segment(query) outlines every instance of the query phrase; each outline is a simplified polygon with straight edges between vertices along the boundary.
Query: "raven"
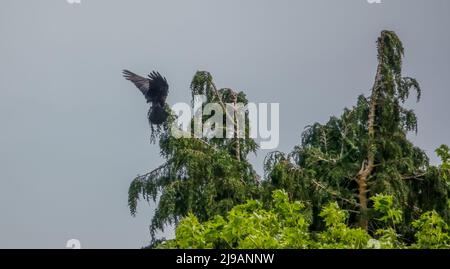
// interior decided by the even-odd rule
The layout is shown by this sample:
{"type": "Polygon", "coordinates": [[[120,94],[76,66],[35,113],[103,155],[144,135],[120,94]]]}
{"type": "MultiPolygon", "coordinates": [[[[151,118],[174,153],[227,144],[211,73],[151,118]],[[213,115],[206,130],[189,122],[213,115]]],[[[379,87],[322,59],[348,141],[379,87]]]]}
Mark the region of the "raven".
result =
{"type": "Polygon", "coordinates": [[[148,78],[142,77],[132,72],[127,70],[123,70],[123,76],[128,80],[134,83],[134,84],[144,95],[147,101],[147,103],[151,103],[151,107],[148,114],[149,119],[152,124],[160,125],[166,121],[168,117],[168,113],[165,109],[166,100],[169,90],[169,86],[165,77],[162,77],[160,73],[154,71],[148,75],[148,78]]]}

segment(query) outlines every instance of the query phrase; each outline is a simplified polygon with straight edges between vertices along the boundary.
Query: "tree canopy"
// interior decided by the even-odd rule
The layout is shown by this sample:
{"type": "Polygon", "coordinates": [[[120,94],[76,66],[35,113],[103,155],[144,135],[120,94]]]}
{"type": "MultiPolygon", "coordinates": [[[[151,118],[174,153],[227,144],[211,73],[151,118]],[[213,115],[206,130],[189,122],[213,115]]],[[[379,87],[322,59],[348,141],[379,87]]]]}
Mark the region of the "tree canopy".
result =
{"type": "Polygon", "coordinates": [[[326,225],[322,231],[313,234],[309,229],[310,221],[310,214],[303,203],[298,201],[290,202],[287,193],[281,190],[275,190],[272,195],[273,199],[269,209],[265,209],[262,203],[255,200],[249,200],[244,204],[236,206],[224,217],[218,215],[208,221],[202,223],[191,213],[178,224],[176,231],[176,238],[160,244],[157,248],[193,248],[202,249],[209,248],[232,249],[329,249],[348,249],[441,248],[446,249],[450,248],[449,226],[435,211],[426,212],[417,220],[411,224],[415,229],[416,242],[407,245],[399,239],[400,235],[396,232],[395,227],[402,219],[401,211],[393,207],[393,196],[379,195],[373,197],[374,209],[380,215],[379,220],[385,224],[384,228],[378,229],[374,235],[370,235],[367,231],[359,227],[348,227],[348,212],[340,208],[337,202],[330,202],[323,206],[319,215],[326,225]]]}
{"type": "MultiPolygon", "coordinates": [[[[450,217],[450,157],[449,148],[443,144],[436,152],[443,162],[438,166],[432,166],[426,153],[409,141],[407,135],[411,132],[418,132],[418,118],[405,104],[412,92],[416,93],[416,101],[420,100],[422,91],[416,79],[403,76],[402,65],[404,54],[403,44],[393,31],[383,31],[377,41],[377,54],[378,64],[373,85],[368,96],[360,95],[353,107],[345,108],[341,116],[333,116],[325,123],[314,123],[306,128],[299,143],[290,153],[272,152],[265,158],[264,175],[261,179],[247,159],[248,154],[257,152],[258,147],[255,141],[249,137],[247,125],[245,138],[239,138],[234,131],[233,138],[175,138],[170,133],[176,118],[172,113],[166,125],[155,129],[152,125],[152,139],[158,138],[162,157],[167,161],[150,173],[134,178],[129,189],[129,207],[134,216],[139,199],[152,200],[158,204],[150,226],[152,240],[156,240],[156,231],[164,229],[167,224],[176,224],[176,238],[152,246],[176,248],[426,248],[448,248],[450,243],[448,232],[450,217]]],[[[248,103],[246,95],[227,88],[217,89],[209,72],[198,71],[191,82],[192,103],[195,95],[206,95],[206,104],[215,102],[224,107],[226,103],[248,103]]],[[[209,117],[196,113],[192,119],[190,132],[194,132],[194,118],[200,116],[203,123],[209,117]]],[[[234,114],[225,113],[223,120],[233,119],[234,114]]],[[[239,124],[234,120],[235,127],[239,124]]]]}
{"type": "MultiPolygon", "coordinates": [[[[150,226],[151,235],[153,239],[157,230],[163,230],[166,225],[176,223],[181,218],[192,212],[200,220],[205,221],[217,215],[225,214],[235,205],[244,202],[253,196],[257,189],[259,178],[252,166],[247,160],[248,154],[257,150],[257,145],[253,139],[248,138],[248,119],[245,138],[236,137],[231,139],[221,138],[195,137],[193,121],[191,131],[193,137],[185,138],[176,138],[170,134],[175,120],[173,115],[164,126],[152,129],[152,137],[158,137],[162,155],[166,160],[164,164],[147,174],[136,177],[132,182],[129,189],[129,205],[132,215],[136,213],[137,202],[141,198],[157,202],[157,207],[150,226]]],[[[223,106],[227,103],[248,103],[244,92],[236,92],[228,88],[217,89],[210,74],[200,70],[194,77],[191,85],[192,103],[195,95],[205,95],[207,99],[204,104],[217,102],[223,106]]],[[[204,124],[208,117],[200,115],[204,124]]],[[[224,122],[226,117],[231,115],[224,114],[224,122]]],[[[195,110],[194,117],[199,116],[195,110]]]]}
{"type": "Polygon", "coordinates": [[[402,77],[402,59],[404,51],[402,44],[394,32],[383,31],[378,41],[378,66],[375,81],[369,97],[361,95],[354,107],[345,109],[340,117],[333,116],[326,124],[316,123],[307,127],[302,136],[302,142],[289,154],[277,152],[271,154],[266,158],[265,167],[268,181],[266,185],[270,189],[281,188],[287,190],[291,198],[309,201],[315,212],[314,229],[321,229],[323,225],[318,216],[321,207],[331,200],[335,200],[345,209],[352,213],[350,219],[352,224],[358,223],[362,229],[374,232],[381,223],[373,217],[374,211],[369,198],[382,193],[394,196],[395,205],[401,209],[404,216],[403,223],[399,225],[404,235],[411,235],[409,223],[425,211],[436,210],[448,220],[448,186],[435,167],[430,166],[429,160],[424,151],[412,144],[407,137],[408,132],[413,131],[417,132],[417,118],[413,110],[407,108],[403,105],[408,98],[411,90],[416,90],[418,102],[422,93],[418,83],[414,78],[402,77]]]}

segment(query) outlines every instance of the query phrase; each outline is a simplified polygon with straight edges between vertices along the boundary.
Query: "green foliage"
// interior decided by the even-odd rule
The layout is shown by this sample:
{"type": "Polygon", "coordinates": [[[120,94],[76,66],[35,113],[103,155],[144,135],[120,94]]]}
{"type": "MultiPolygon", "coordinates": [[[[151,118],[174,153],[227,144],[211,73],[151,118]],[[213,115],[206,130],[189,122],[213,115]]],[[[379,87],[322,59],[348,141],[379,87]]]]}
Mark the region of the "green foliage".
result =
{"type": "MultiPolygon", "coordinates": [[[[129,189],[128,204],[132,215],[136,215],[136,210],[139,199],[157,202],[157,207],[150,226],[152,240],[156,240],[155,235],[157,230],[163,230],[167,224],[175,224],[190,212],[203,222],[217,215],[224,215],[235,205],[241,203],[254,196],[258,189],[257,176],[251,165],[246,159],[248,154],[257,150],[257,143],[248,137],[249,130],[247,121],[247,138],[232,139],[206,138],[195,138],[192,131],[192,138],[176,138],[171,135],[171,130],[175,118],[172,114],[167,124],[161,127],[153,134],[158,137],[161,150],[161,156],[166,160],[164,164],[149,173],[135,178],[130,185],[129,189]],[[236,143],[239,143],[239,152],[236,152],[236,143]]],[[[223,103],[231,102],[234,92],[229,89],[216,89],[210,74],[206,72],[200,71],[194,77],[191,87],[193,96],[197,94],[204,94],[207,98],[206,103],[218,102],[223,103]]],[[[236,93],[237,102],[247,103],[246,96],[242,93],[236,93]]],[[[204,117],[203,122],[208,119],[204,117]]]]}
{"type": "MultiPolygon", "coordinates": [[[[377,42],[378,62],[377,75],[369,96],[360,95],[354,107],[346,108],[340,116],[332,116],[325,124],[315,123],[305,128],[300,143],[290,153],[272,152],[264,160],[264,179],[262,182],[247,159],[249,153],[256,152],[258,147],[254,140],[249,138],[249,125],[246,119],[245,138],[173,138],[170,131],[175,118],[172,114],[166,125],[152,127],[152,140],[159,139],[161,154],[165,161],[161,166],[147,174],[136,177],[130,185],[128,203],[132,215],[136,214],[139,199],[158,202],[150,227],[154,248],[219,248],[223,249],[250,248],[449,248],[448,223],[450,219],[450,149],[444,145],[435,151],[442,160],[441,166],[431,166],[425,152],[411,143],[407,137],[410,132],[418,132],[418,123],[414,111],[404,106],[412,91],[416,92],[418,102],[422,93],[418,80],[402,76],[403,44],[394,32],[383,31],[377,42]],[[367,192],[363,192],[368,199],[368,210],[361,211],[360,192],[358,177],[369,165],[369,159],[373,159],[373,168],[367,176],[367,192]],[[156,230],[163,230],[167,224],[176,224],[176,238],[172,240],[156,240],[156,230]],[[361,215],[368,218],[368,230],[356,228],[361,215]]],[[[208,103],[248,103],[245,94],[227,88],[217,89],[209,72],[199,70],[194,77],[190,87],[192,95],[205,95],[208,103]]],[[[204,123],[208,118],[202,115],[201,119],[204,123]]],[[[225,114],[224,123],[231,115],[225,114]]]]}
{"type": "Polygon", "coordinates": [[[327,227],[333,227],[338,226],[342,224],[344,224],[348,217],[347,213],[344,211],[340,210],[339,206],[336,202],[332,202],[325,206],[319,216],[323,218],[325,223],[327,227]]]}
{"type": "Polygon", "coordinates": [[[401,223],[402,219],[402,211],[398,209],[392,208],[394,207],[393,202],[394,197],[390,195],[378,194],[371,198],[373,200],[374,204],[373,206],[375,211],[381,214],[382,216],[377,220],[379,220],[388,225],[391,225],[395,227],[395,225],[401,223]]]}
{"type": "MultiPolygon", "coordinates": [[[[445,182],[449,171],[444,164],[439,170],[429,165],[429,160],[424,151],[412,144],[407,137],[409,131],[417,131],[417,119],[413,111],[404,106],[412,91],[417,92],[417,102],[421,96],[420,86],[415,79],[402,76],[402,59],[404,52],[403,45],[394,32],[383,31],[378,41],[378,50],[379,70],[370,97],[360,95],[355,106],[345,109],[340,117],[332,117],[324,124],[317,123],[306,127],[302,135],[301,144],[297,146],[289,153],[274,152],[267,156],[264,164],[266,181],[264,185],[267,193],[278,188],[285,189],[291,198],[298,199],[312,205],[313,216],[312,230],[321,231],[326,227],[319,215],[320,209],[331,201],[337,202],[339,206],[350,213],[348,222],[355,226],[358,222],[360,206],[358,199],[359,190],[357,182],[359,173],[367,166],[368,151],[372,151],[374,158],[374,170],[368,177],[368,190],[366,194],[369,199],[381,193],[392,195],[396,208],[395,215],[389,216],[392,225],[392,220],[396,222],[392,229],[402,234],[405,241],[413,240],[413,231],[409,223],[422,213],[434,209],[448,221],[449,217],[448,202],[449,187],[445,182]],[[368,129],[369,113],[371,104],[375,104],[374,133],[372,138],[368,129]]],[[[374,235],[381,224],[376,215],[380,213],[369,202],[369,232],[374,235]]],[[[445,148],[441,148],[439,152],[449,164],[445,157],[445,148]]]]}
{"type": "MultiPolygon", "coordinates": [[[[317,234],[311,233],[309,229],[310,223],[307,210],[302,202],[290,202],[286,191],[276,190],[272,195],[273,199],[269,208],[265,209],[259,201],[249,200],[244,204],[236,206],[224,217],[216,216],[212,219],[202,223],[191,213],[181,221],[176,230],[176,238],[160,244],[158,248],[202,249],[207,248],[234,249],[302,249],[313,248],[336,249],[395,248],[449,248],[450,238],[448,232],[448,226],[436,212],[427,212],[412,224],[417,230],[415,236],[418,242],[408,247],[400,242],[394,229],[390,228],[379,230],[374,238],[361,228],[352,228],[347,225],[348,213],[340,208],[336,202],[330,203],[322,208],[320,215],[325,223],[327,229],[317,234]]],[[[374,199],[384,222],[394,223],[399,222],[398,211],[392,208],[392,196],[386,195],[379,195],[374,199]]]]}
{"type": "Polygon", "coordinates": [[[450,237],[448,233],[449,229],[448,224],[440,217],[436,211],[429,211],[424,214],[417,220],[413,222],[413,227],[418,230],[415,236],[418,242],[413,247],[420,248],[435,248],[450,249],[450,237]]]}
{"type": "Polygon", "coordinates": [[[249,200],[244,204],[236,206],[229,212],[225,218],[221,216],[217,216],[201,225],[195,216],[191,214],[180,222],[176,230],[176,239],[165,243],[161,246],[172,248],[212,248],[233,249],[238,248],[242,249],[289,248],[307,248],[310,242],[308,228],[309,225],[307,219],[304,215],[304,205],[299,202],[290,203],[288,199],[287,194],[283,191],[275,191],[273,194],[272,209],[268,210],[264,209],[262,203],[255,200],[249,200]]]}
{"type": "Polygon", "coordinates": [[[370,199],[374,202],[373,206],[374,210],[379,216],[377,219],[381,222],[380,228],[376,230],[375,234],[379,239],[380,247],[389,249],[394,248],[403,248],[404,246],[400,241],[399,235],[396,230],[396,225],[401,223],[403,218],[402,213],[400,209],[394,207],[394,197],[391,195],[377,194],[370,199]]]}
{"type": "Polygon", "coordinates": [[[436,151],[437,155],[441,158],[442,162],[441,166],[440,167],[442,178],[448,183],[446,184],[450,184],[449,179],[450,181],[450,155],[449,151],[450,151],[449,147],[446,145],[441,145],[436,151]]]}
{"type": "Polygon", "coordinates": [[[366,248],[370,237],[367,232],[359,228],[349,228],[346,223],[348,216],[347,212],[341,210],[336,202],[332,202],[324,207],[319,215],[324,219],[326,225],[326,229],[324,232],[320,233],[318,237],[319,241],[317,246],[321,248],[346,249],[344,248],[355,249],[366,248]]]}

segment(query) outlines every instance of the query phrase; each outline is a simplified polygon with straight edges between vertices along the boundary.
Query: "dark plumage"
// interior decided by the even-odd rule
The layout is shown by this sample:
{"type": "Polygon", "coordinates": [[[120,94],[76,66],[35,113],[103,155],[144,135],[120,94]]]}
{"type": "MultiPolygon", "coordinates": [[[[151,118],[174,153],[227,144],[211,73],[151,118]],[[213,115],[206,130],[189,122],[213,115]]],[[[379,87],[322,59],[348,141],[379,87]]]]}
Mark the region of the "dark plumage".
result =
{"type": "Polygon", "coordinates": [[[149,110],[148,117],[151,123],[154,124],[158,125],[162,124],[167,120],[168,114],[165,109],[158,104],[154,104],[156,105],[152,105],[151,109],[149,110]]]}
{"type": "Polygon", "coordinates": [[[148,78],[142,77],[132,72],[127,70],[123,70],[123,76],[128,80],[134,83],[134,84],[144,95],[147,101],[147,103],[151,103],[151,107],[148,116],[151,123],[158,125],[163,123],[167,120],[168,114],[165,109],[166,101],[169,89],[169,86],[165,77],[162,77],[160,73],[154,71],[148,75],[148,78]]]}

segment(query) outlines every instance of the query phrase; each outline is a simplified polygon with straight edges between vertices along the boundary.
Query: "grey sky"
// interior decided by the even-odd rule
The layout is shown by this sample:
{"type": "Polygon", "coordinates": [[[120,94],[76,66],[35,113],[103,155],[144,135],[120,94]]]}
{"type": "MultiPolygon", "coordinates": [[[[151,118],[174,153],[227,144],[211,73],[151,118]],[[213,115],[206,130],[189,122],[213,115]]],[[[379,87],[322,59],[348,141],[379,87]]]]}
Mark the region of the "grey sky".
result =
{"type": "MultiPolygon", "coordinates": [[[[78,5],[70,5],[64,0],[33,1],[29,0],[2,0],[0,7],[0,248],[63,248],[69,238],[81,239],[82,248],[136,248],[145,245],[149,239],[148,225],[152,215],[152,206],[142,202],[136,219],[130,216],[127,206],[127,191],[130,182],[135,175],[149,171],[161,163],[158,146],[149,144],[149,128],[146,116],[148,108],[142,95],[128,82],[121,77],[121,68],[128,68],[142,75],[156,69],[168,78],[171,88],[169,104],[190,100],[189,83],[196,70],[208,70],[213,74],[218,86],[245,90],[252,102],[280,102],[280,151],[288,151],[298,143],[304,126],[341,113],[342,109],[355,103],[357,95],[368,92],[373,80],[376,66],[375,40],[382,29],[395,30],[406,46],[405,75],[416,77],[423,87],[423,100],[414,106],[419,117],[419,134],[410,137],[436,161],[434,149],[443,143],[450,144],[450,132],[448,103],[450,99],[448,83],[450,72],[450,0],[383,0],[383,4],[368,4],[366,0],[279,0],[275,1],[251,0],[178,0],[145,1],[141,0],[84,0],[78,5]]],[[[253,160],[259,171],[266,152],[260,152],[253,160]]]]}

